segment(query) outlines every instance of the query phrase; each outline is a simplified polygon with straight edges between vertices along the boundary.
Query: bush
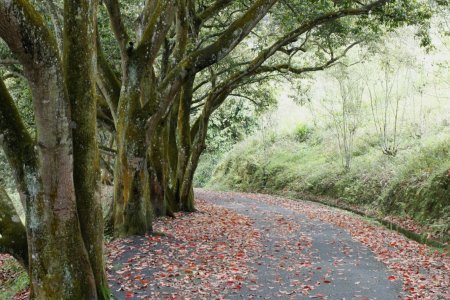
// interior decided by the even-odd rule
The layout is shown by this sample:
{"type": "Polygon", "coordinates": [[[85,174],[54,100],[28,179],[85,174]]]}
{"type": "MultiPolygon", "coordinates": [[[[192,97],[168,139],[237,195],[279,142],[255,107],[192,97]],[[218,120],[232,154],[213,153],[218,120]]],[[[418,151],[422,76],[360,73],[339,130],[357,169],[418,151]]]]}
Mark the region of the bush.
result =
{"type": "Polygon", "coordinates": [[[307,141],[310,137],[313,131],[312,130],[310,127],[304,124],[298,124],[295,129],[294,134],[294,136],[296,141],[301,143],[307,141]]]}

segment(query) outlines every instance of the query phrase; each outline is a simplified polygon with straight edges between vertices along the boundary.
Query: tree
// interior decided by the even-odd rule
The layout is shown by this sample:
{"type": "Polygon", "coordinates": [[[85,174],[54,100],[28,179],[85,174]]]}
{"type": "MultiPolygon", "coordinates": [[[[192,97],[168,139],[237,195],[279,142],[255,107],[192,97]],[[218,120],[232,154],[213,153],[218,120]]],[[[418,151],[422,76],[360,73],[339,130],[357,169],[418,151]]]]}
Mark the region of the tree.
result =
{"type": "Polygon", "coordinates": [[[339,95],[337,101],[332,99],[325,104],[326,109],[332,118],[337,137],[339,150],[342,158],[342,164],[346,171],[350,170],[353,156],[353,148],[356,132],[362,121],[362,105],[364,88],[358,78],[353,78],[341,68],[336,72],[335,77],[338,82],[339,90],[339,95]]]}
{"type": "Polygon", "coordinates": [[[406,53],[402,53],[398,50],[401,47],[395,47],[391,49],[385,44],[382,50],[381,48],[382,59],[379,66],[382,71],[382,75],[377,78],[372,74],[368,77],[367,81],[372,117],[380,143],[381,150],[385,155],[396,156],[398,152],[400,143],[399,136],[402,130],[404,130],[406,101],[413,93],[415,89],[413,80],[411,78],[411,73],[414,66],[414,58],[406,53]]]}
{"type": "Polygon", "coordinates": [[[95,53],[95,27],[96,1],[65,1],[64,53],[60,53],[57,41],[41,16],[28,1],[0,1],[0,35],[22,66],[32,92],[37,132],[37,141],[31,138],[18,115],[17,110],[3,82],[0,87],[1,96],[0,125],[3,136],[3,147],[14,173],[16,184],[26,211],[29,269],[32,297],[43,299],[91,299],[108,297],[102,250],[103,234],[98,200],[95,194],[96,176],[95,166],[97,161],[95,133],[96,126],[94,85],[95,53]]]}

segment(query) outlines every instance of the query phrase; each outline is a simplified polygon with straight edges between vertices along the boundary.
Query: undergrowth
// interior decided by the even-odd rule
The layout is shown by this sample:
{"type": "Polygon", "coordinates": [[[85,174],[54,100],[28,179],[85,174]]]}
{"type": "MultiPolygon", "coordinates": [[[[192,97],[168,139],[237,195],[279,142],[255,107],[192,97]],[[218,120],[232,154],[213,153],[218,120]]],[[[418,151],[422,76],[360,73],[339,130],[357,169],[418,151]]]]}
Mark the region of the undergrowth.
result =
{"type": "Polygon", "coordinates": [[[276,193],[293,197],[297,195],[308,194],[338,198],[348,204],[367,207],[381,215],[392,215],[410,217],[439,233],[448,233],[450,220],[450,133],[447,127],[426,139],[410,139],[395,157],[383,154],[374,136],[367,134],[360,137],[355,144],[352,167],[348,170],[342,167],[339,153],[324,136],[310,131],[305,135],[303,129],[299,127],[292,132],[269,140],[254,136],[239,144],[222,159],[215,169],[213,174],[206,186],[210,188],[225,190],[233,189],[248,192],[276,193]]]}
{"type": "Polygon", "coordinates": [[[18,293],[22,291],[28,287],[29,281],[27,273],[19,263],[13,258],[9,256],[5,255],[0,255],[0,299],[11,299],[18,293]]]}

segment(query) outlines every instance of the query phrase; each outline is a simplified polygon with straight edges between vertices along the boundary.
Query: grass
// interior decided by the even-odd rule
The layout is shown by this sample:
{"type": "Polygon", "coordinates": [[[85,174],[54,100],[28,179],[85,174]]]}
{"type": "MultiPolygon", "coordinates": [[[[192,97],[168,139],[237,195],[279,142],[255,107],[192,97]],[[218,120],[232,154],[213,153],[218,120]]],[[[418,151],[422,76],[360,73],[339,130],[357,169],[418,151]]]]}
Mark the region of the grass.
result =
{"type": "Polygon", "coordinates": [[[350,170],[346,170],[341,166],[339,153],[323,132],[308,133],[307,138],[299,138],[298,128],[291,133],[266,140],[260,136],[252,137],[239,144],[220,161],[206,187],[224,190],[237,190],[249,192],[275,193],[292,197],[307,194],[337,198],[345,203],[366,208],[376,212],[378,216],[393,215],[411,218],[422,224],[427,225],[429,230],[437,234],[447,234],[450,229],[450,178],[448,174],[450,167],[450,132],[447,127],[436,131],[426,138],[418,139],[403,137],[403,147],[395,157],[384,155],[376,142],[376,135],[364,134],[355,141],[352,166],[350,170]]]}
{"type": "Polygon", "coordinates": [[[27,273],[19,263],[13,258],[9,256],[4,255],[0,255],[0,299],[11,299],[18,293],[22,291],[28,287],[29,283],[29,279],[27,273]]]}

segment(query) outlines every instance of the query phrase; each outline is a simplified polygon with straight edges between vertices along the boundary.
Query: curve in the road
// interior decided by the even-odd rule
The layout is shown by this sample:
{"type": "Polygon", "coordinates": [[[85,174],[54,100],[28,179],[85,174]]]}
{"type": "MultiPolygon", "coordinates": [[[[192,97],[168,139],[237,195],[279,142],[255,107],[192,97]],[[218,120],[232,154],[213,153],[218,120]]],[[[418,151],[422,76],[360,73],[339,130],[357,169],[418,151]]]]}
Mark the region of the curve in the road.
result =
{"type": "Polygon", "coordinates": [[[233,210],[254,220],[254,226],[261,232],[262,248],[251,265],[253,285],[245,286],[236,294],[231,297],[237,299],[377,299],[385,300],[401,298],[402,291],[401,284],[397,281],[389,281],[391,274],[384,264],[376,260],[375,256],[362,244],[353,240],[347,232],[335,226],[312,219],[306,215],[262,201],[256,201],[240,194],[235,194],[222,197],[217,193],[202,191],[197,191],[196,196],[201,199],[218,206],[233,210]]]}

